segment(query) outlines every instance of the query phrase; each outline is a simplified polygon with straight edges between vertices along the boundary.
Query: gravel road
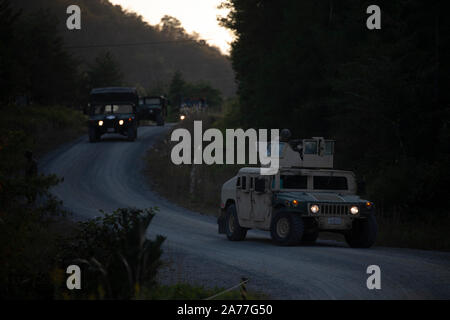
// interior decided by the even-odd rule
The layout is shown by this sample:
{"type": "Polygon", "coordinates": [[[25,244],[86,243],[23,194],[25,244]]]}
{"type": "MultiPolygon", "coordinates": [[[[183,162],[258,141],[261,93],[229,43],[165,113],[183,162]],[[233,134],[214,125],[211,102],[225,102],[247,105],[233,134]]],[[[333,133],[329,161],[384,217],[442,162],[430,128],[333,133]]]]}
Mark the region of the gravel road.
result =
{"type": "Polygon", "coordinates": [[[160,276],[162,283],[174,283],[178,281],[185,281],[210,287],[230,287],[239,282],[241,277],[249,278],[249,289],[263,292],[273,299],[450,299],[450,253],[379,247],[368,249],[350,249],[344,243],[332,241],[319,241],[314,245],[291,247],[278,247],[271,244],[269,233],[250,230],[246,242],[231,242],[217,232],[216,219],[193,212],[172,204],[151,191],[142,173],[144,165],[143,157],[152,144],[163,136],[168,131],[167,127],[139,127],[139,140],[130,143],[120,136],[105,136],[101,143],[89,144],[87,137],[83,137],[52,152],[39,161],[41,170],[64,177],[64,182],[53,189],[53,193],[64,201],[64,205],[74,213],[74,219],[85,219],[100,215],[99,210],[111,211],[120,207],[132,207],[145,208],[157,206],[161,209],[150,226],[149,235],[161,234],[167,237],[164,247],[164,259],[167,263],[160,276]],[[366,286],[367,275],[366,270],[369,265],[378,265],[381,269],[381,290],[368,290],[366,286]]]}

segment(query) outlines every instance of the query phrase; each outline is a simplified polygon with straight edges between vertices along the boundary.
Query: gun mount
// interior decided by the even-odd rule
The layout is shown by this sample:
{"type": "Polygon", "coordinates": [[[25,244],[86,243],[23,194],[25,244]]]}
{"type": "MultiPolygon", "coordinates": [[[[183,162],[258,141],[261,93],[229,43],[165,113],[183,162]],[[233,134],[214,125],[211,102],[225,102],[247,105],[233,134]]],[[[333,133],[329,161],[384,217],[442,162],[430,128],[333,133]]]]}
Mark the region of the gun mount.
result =
{"type": "MultiPolygon", "coordinates": [[[[314,137],[310,139],[287,139],[289,135],[285,135],[287,138],[283,139],[283,135],[279,147],[279,163],[280,167],[289,168],[333,168],[334,145],[335,141],[325,139],[322,137],[314,137]]],[[[270,155],[270,143],[268,151],[270,155]]]]}

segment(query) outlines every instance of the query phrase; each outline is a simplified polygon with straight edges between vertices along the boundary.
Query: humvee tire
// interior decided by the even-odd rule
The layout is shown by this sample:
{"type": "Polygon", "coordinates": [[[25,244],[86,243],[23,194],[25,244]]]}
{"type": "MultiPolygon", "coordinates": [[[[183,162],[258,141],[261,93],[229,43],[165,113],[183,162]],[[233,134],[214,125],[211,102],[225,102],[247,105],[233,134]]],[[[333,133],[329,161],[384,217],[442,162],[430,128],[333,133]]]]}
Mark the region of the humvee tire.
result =
{"type": "Polygon", "coordinates": [[[128,141],[135,141],[137,138],[137,128],[129,127],[127,133],[127,135],[128,141]]]}
{"type": "Polygon", "coordinates": [[[345,234],[345,238],[350,247],[355,248],[369,248],[375,243],[377,235],[377,229],[378,229],[375,217],[373,215],[369,215],[366,219],[358,219],[353,221],[352,229],[345,234]]]}
{"type": "Polygon", "coordinates": [[[247,232],[248,229],[244,228],[242,228],[239,224],[238,218],[237,217],[236,208],[234,204],[232,204],[227,207],[226,216],[226,223],[225,221],[226,229],[226,234],[228,239],[232,241],[241,241],[245,239],[247,232]]]}
{"type": "Polygon", "coordinates": [[[164,126],[165,122],[163,116],[160,114],[158,114],[156,118],[157,127],[158,126],[164,126]]]}
{"type": "Polygon", "coordinates": [[[304,227],[303,220],[299,214],[281,211],[274,212],[270,230],[272,239],[275,244],[282,246],[287,246],[299,244],[303,236],[304,231],[304,227]]]}
{"type": "Polygon", "coordinates": [[[89,130],[89,142],[91,143],[98,142],[100,139],[100,137],[96,129],[92,127],[90,127],[89,130]]]}

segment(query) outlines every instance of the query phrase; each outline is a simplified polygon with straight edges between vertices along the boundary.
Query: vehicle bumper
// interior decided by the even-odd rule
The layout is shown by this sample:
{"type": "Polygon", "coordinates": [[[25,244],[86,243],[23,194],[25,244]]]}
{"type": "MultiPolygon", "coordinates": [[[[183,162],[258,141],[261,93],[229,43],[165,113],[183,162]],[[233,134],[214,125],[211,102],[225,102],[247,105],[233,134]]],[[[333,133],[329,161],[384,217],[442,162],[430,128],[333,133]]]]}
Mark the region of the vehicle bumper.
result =
{"type": "Polygon", "coordinates": [[[96,121],[90,124],[90,126],[94,128],[101,135],[109,133],[116,133],[124,135],[128,134],[127,133],[129,128],[134,128],[135,126],[135,121],[131,122],[124,120],[125,121],[123,125],[121,125],[116,121],[112,121],[104,120],[104,124],[101,126],[98,125],[98,121],[96,121]]]}

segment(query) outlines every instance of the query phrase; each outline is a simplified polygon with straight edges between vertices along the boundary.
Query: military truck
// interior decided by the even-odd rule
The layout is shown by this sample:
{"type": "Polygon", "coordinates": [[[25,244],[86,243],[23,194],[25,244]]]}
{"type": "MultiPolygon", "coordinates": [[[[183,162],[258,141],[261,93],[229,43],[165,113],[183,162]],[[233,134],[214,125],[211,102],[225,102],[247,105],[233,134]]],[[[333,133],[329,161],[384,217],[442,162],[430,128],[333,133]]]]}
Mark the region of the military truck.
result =
{"type": "Polygon", "coordinates": [[[150,96],[144,97],[139,98],[139,104],[138,111],[140,119],[144,120],[148,120],[155,121],[158,126],[164,126],[165,122],[165,118],[167,117],[167,109],[168,101],[165,97],[161,96],[150,96]]]}
{"type": "Polygon", "coordinates": [[[90,94],[88,108],[87,112],[89,116],[88,126],[89,134],[89,140],[91,143],[100,141],[102,135],[110,133],[116,133],[121,134],[127,137],[129,141],[134,141],[137,139],[138,117],[137,118],[138,95],[135,88],[115,87],[97,88],[92,90],[90,94]]]}
{"type": "Polygon", "coordinates": [[[376,240],[377,226],[375,215],[375,207],[372,202],[362,199],[357,194],[357,186],[353,172],[333,169],[334,141],[318,137],[310,139],[294,140],[280,143],[280,168],[275,175],[260,175],[260,168],[241,168],[237,175],[223,184],[221,195],[221,207],[218,222],[219,233],[224,234],[232,241],[244,240],[249,229],[257,229],[269,231],[274,242],[278,245],[293,245],[303,242],[315,242],[320,231],[334,232],[343,234],[348,244],[356,248],[367,248],[372,246],[376,240]]]}

